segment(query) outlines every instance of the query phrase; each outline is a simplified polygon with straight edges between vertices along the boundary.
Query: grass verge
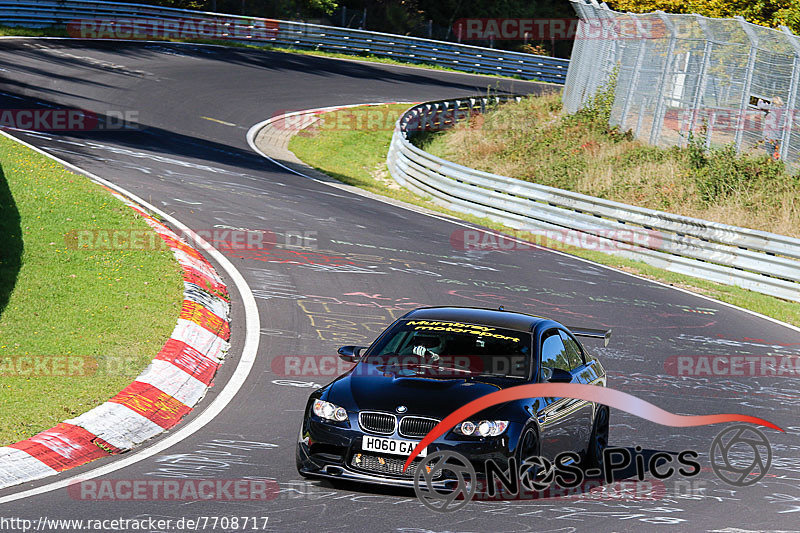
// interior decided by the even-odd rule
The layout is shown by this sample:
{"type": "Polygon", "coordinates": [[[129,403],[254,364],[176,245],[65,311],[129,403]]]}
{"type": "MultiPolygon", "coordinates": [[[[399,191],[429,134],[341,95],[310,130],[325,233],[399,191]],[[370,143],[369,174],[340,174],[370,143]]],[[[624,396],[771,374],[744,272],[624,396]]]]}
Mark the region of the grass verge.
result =
{"type": "MultiPolygon", "coordinates": [[[[345,128],[325,128],[316,124],[292,138],[288,148],[309,165],[345,183],[359,187],[374,193],[420,206],[503,232],[515,231],[490,220],[448,210],[435,203],[430,199],[417,196],[397,185],[388,173],[385,160],[391,139],[392,132],[390,128],[365,129],[345,128]]],[[[800,306],[794,303],[735,287],[720,284],[662,270],[640,262],[552,242],[553,248],[624,271],[679,287],[796,325],[800,326],[800,306]]],[[[342,124],[370,124],[370,117],[380,116],[381,108],[368,107],[336,111],[333,121],[342,124]],[[351,113],[351,117],[344,117],[341,113],[351,113]]],[[[382,106],[384,112],[398,117],[409,106],[405,105],[382,106]]]]}
{"type": "Polygon", "coordinates": [[[61,165],[4,137],[0,137],[0,406],[0,445],[16,442],[95,407],[127,386],[159,351],[174,328],[182,300],[182,276],[169,249],[147,250],[112,249],[95,240],[91,245],[71,238],[76,231],[119,230],[125,236],[131,231],[152,232],[142,219],[101,187],[64,169],[61,165]]]}
{"type": "Polygon", "coordinates": [[[789,174],[781,161],[772,159],[763,148],[739,155],[733,145],[705,149],[703,136],[691,137],[686,148],[673,147],[666,149],[647,145],[608,125],[610,106],[600,102],[573,115],[562,114],[560,95],[552,94],[541,97],[530,97],[500,106],[494,111],[461,123],[451,130],[424,135],[417,144],[432,154],[476,169],[620,202],[692,217],[782,234],[800,237],[800,177],[789,174]]]}

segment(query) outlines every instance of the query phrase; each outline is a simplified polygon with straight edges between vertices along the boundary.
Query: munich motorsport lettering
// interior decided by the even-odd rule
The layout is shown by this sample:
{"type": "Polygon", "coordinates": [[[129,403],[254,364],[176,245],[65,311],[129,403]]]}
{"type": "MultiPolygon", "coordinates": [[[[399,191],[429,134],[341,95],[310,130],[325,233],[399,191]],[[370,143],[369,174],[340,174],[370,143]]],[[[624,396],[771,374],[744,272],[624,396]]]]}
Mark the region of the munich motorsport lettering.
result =
{"type": "Polygon", "coordinates": [[[492,333],[496,328],[466,324],[455,322],[427,321],[411,321],[407,324],[415,326],[414,330],[427,331],[441,331],[457,333],[463,333],[485,337],[489,337],[516,342],[521,340],[515,337],[507,336],[496,333],[492,333]]]}

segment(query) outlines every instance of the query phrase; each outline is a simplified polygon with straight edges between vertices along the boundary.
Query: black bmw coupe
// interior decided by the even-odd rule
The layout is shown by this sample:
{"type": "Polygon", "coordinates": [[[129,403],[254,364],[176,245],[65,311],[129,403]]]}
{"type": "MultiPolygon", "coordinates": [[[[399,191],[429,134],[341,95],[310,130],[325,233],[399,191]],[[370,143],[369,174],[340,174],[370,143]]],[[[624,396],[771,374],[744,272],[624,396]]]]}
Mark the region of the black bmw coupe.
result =
{"type": "Polygon", "coordinates": [[[586,351],[576,337],[609,338],[610,332],[566,327],[555,321],[522,313],[499,310],[453,307],[437,307],[412,310],[387,328],[369,347],[346,346],[338,350],[341,358],[357,365],[311,395],[307,403],[297,448],[297,467],[300,475],[394,485],[413,485],[415,466],[430,452],[452,450],[469,459],[479,469],[488,458],[505,465],[512,456],[520,463],[531,455],[553,458],[562,451],[576,451],[587,463],[598,464],[608,440],[609,412],[606,406],[576,399],[539,397],[498,404],[455,426],[421,452],[410,468],[403,470],[404,463],[417,444],[439,421],[469,402],[492,392],[523,384],[552,382],[606,385],[606,374],[600,362],[586,351]]]}

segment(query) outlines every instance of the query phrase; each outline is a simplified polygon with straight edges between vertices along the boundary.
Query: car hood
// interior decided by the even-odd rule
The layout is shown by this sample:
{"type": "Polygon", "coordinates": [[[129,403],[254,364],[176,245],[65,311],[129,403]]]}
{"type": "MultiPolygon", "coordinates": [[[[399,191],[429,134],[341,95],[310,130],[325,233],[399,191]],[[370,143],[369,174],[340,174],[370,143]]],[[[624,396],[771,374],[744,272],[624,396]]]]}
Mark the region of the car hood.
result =
{"type": "Polygon", "coordinates": [[[466,375],[462,377],[446,377],[425,375],[402,367],[392,367],[373,365],[368,365],[361,363],[353,371],[334,382],[328,392],[328,400],[351,410],[373,410],[393,412],[400,406],[406,406],[404,414],[443,418],[470,401],[505,388],[523,384],[519,379],[488,376],[466,375]]]}

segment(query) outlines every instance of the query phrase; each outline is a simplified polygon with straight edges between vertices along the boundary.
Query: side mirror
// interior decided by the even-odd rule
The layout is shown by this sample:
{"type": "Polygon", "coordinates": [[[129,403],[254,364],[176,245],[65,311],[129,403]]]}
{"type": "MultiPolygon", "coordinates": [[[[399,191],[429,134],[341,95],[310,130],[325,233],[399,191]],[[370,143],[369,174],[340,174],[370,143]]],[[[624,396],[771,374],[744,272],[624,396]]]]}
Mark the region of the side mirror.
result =
{"type": "Polygon", "coordinates": [[[572,374],[568,371],[558,368],[541,367],[542,382],[561,383],[570,383],[572,380],[572,374]]]}
{"type": "Polygon", "coordinates": [[[353,345],[340,347],[338,350],[339,357],[344,361],[352,363],[357,363],[361,356],[360,352],[367,347],[359,346],[354,346],[353,345]]]}

